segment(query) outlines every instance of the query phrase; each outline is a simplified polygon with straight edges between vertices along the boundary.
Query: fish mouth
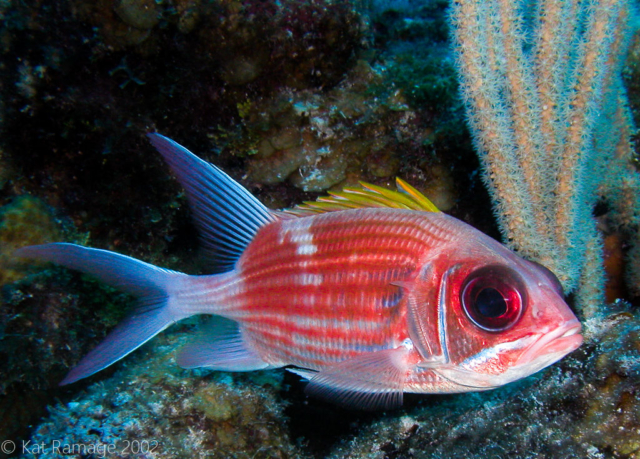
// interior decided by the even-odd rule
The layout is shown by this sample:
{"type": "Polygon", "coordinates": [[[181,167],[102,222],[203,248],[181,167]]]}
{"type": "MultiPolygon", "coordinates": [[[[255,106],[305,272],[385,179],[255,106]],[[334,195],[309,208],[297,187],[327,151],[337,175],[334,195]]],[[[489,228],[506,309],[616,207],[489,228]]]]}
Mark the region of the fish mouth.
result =
{"type": "Polygon", "coordinates": [[[516,366],[536,364],[541,369],[555,362],[567,354],[577,349],[583,342],[583,338],[580,333],[582,328],[580,323],[577,319],[568,322],[549,333],[543,335],[520,356],[516,362],[516,366]]]}
{"type": "Polygon", "coordinates": [[[492,375],[477,372],[473,370],[456,366],[446,366],[435,368],[433,371],[443,378],[448,380],[461,388],[456,392],[463,392],[471,390],[486,390],[495,388],[528,376],[556,362],[579,347],[583,341],[580,324],[576,318],[550,332],[538,335],[534,334],[522,339],[533,343],[522,353],[513,366],[502,374],[492,375]]]}

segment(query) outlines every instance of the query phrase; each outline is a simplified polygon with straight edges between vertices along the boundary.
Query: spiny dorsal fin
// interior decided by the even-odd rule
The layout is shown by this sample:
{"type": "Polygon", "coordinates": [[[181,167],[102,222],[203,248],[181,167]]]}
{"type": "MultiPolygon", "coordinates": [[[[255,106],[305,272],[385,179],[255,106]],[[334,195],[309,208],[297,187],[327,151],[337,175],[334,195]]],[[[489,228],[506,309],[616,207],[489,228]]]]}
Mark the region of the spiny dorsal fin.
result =
{"type": "Polygon", "coordinates": [[[439,212],[438,208],[424,195],[400,178],[395,178],[398,192],[360,181],[360,187],[347,187],[339,192],[329,192],[329,196],[320,197],[315,201],[308,201],[284,212],[297,216],[307,216],[322,213],[352,209],[373,207],[407,209],[431,212],[439,212]]]}

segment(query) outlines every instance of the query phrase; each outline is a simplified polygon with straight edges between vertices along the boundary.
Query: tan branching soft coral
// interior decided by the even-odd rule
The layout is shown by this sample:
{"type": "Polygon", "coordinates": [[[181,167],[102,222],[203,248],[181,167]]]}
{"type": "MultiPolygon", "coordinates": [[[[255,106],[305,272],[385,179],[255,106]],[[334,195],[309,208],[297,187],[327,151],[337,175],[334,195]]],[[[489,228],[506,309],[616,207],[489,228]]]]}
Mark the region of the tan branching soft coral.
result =
{"type": "Polygon", "coordinates": [[[637,204],[622,204],[630,190],[638,188],[640,177],[629,163],[631,120],[626,111],[626,99],[621,81],[622,62],[632,35],[633,11],[628,2],[621,0],[601,0],[588,5],[548,1],[538,2],[478,2],[469,0],[454,3],[451,16],[458,67],[470,125],[475,137],[476,148],[485,168],[485,180],[492,194],[498,220],[507,243],[524,256],[544,264],[558,276],[567,292],[576,291],[579,306],[585,317],[592,317],[604,300],[604,272],[602,266],[602,244],[592,212],[601,194],[629,220],[635,220],[637,204]],[[527,38],[532,37],[530,51],[527,38]]]}

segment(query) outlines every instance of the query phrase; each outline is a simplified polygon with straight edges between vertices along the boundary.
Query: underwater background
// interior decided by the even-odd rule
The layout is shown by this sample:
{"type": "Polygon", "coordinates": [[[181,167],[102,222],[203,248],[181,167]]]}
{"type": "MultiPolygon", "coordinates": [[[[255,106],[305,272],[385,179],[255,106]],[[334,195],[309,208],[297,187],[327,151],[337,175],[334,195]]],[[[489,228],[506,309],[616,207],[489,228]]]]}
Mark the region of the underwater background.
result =
{"type": "MultiPolygon", "coordinates": [[[[70,386],[58,387],[66,372],[125,315],[133,299],[81,274],[46,265],[21,264],[11,256],[15,247],[51,241],[68,241],[119,252],[165,267],[193,274],[204,272],[184,194],[144,135],[149,132],[163,133],[223,169],[272,209],[285,208],[362,180],[392,188],[397,175],[424,192],[440,209],[501,240],[501,227],[485,185],[458,85],[455,57],[451,48],[447,1],[208,0],[72,0],[55,2],[0,0],[0,457],[289,458],[443,458],[476,457],[640,458],[640,285],[624,273],[634,261],[631,248],[637,227],[616,224],[613,206],[601,198],[594,210],[603,242],[607,280],[606,301],[587,317],[593,324],[586,345],[557,364],[527,379],[487,393],[439,396],[406,396],[404,409],[385,413],[358,413],[305,397],[299,377],[280,370],[240,374],[181,370],[173,357],[198,320],[190,320],[173,327],[120,363],[70,386]],[[78,449],[64,452],[64,445],[78,445],[78,449]]],[[[639,125],[640,39],[632,30],[621,71],[635,125],[639,125]]],[[[630,167],[637,171],[638,136],[632,130],[630,167]]]]}

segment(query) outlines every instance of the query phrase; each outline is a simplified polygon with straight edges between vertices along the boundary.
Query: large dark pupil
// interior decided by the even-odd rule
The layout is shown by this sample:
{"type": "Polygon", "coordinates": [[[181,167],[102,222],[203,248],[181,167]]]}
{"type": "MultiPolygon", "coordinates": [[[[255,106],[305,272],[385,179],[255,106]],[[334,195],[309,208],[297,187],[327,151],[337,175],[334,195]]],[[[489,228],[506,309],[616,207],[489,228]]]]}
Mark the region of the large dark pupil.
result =
{"type": "Polygon", "coordinates": [[[507,304],[502,294],[497,290],[493,288],[485,288],[479,292],[476,298],[476,306],[477,310],[482,316],[490,318],[498,317],[504,314],[507,310],[507,304]]]}

